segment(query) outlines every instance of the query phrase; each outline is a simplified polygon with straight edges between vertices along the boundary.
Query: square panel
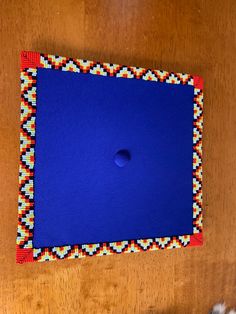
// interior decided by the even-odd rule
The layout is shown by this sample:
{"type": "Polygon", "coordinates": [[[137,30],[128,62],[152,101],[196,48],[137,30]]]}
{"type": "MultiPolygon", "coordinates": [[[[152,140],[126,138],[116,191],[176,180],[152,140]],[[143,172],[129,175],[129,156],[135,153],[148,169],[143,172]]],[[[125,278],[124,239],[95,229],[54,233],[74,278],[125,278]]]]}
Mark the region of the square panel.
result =
{"type": "Polygon", "coordinates": [[[24,52],[22,56],[22,88],[20,188],[19,201],[19,220],[17,244],[17,262],[52,260],[59,258],[70,258],[126,252],[133,252],[202,244],[201,182],[202,178],[201,155],[202,117],[202,104],[203,98],[201,78],[184,74],[122,66],[34,53],[24,52]]]}

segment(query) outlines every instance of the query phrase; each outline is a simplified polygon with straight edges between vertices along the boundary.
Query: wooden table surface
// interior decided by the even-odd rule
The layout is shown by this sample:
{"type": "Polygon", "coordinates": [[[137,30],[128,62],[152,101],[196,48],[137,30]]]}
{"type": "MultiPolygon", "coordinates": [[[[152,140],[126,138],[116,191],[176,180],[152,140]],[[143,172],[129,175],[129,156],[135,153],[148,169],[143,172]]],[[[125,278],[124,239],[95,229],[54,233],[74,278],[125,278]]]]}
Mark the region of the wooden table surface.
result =
{"type": "Polygon", "coordinates": [[[0,208],[1,212],[0,227],[0,263],[0,313],[103,313],[138,313],[142,314],[177,313],[208,313],[209,308],[217,301],[224,300],[231,306],[236,306],[236,144],[236,64],[235,60],[236,42],[236,0],[174,0],[170,1],[132,0],[36,1],[0,0],[0,7],[0,77],[0,171],[0,208]],[[204,238],[205,242],[203,247],[89,258],[78,260],[43,263],[32,263],[21,265],[15,264],[15,243],[17,215],[19,141],[20,88],[19,81],[19,54],[21,50],[29,50],[95,60],[203,75],[205,82],[204,125],[204,238]]]}

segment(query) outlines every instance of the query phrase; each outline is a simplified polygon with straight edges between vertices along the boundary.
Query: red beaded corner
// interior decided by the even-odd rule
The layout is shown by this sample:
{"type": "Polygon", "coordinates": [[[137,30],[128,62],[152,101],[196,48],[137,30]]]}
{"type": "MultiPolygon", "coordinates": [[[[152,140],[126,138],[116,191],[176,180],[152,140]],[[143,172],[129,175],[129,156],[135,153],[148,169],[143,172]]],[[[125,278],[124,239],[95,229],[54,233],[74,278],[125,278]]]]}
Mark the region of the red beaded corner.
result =
{"type": "Polygon", "coordinates": [[[199,76],[193,76],[194,82],[194,86],[195,88],[203,90],[203,78],[199,76]]]}
{"type": "Polygon", "coordinates": [[[21,69],[28,68],[35,68],[40,67],[40,53],[27,51],[22,51],[21,54],[21,69]]]}
{"type": "Polygon", "coordinates": [[[16,262],[20,264],[27,262],[34,262],[33,255],[33,249],[29,248],[20,248],[18,245],[16,248],[16,262]]]}
{"type": "Polygon", "coordinates": [[[191,235],[190,238],[190,242],[189,246],[199,246],[203,245],[203,239],[202,232],[200,233],[191,235]]]}

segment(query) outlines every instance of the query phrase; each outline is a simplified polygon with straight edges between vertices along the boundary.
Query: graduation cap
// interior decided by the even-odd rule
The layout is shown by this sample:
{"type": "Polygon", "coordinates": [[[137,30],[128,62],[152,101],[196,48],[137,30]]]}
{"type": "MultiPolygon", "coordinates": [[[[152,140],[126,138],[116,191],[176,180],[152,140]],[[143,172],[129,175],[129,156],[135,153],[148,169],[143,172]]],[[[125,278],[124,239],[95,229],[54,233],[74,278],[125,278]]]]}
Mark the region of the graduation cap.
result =
{"type": "Polygon", "coordinates": [[[133,252],[202,245],[202,161],[203,85],[201,77],[178,73],[68,58],[31,52],[21,52],[21,102],[20,187],[19,196],[17,250],[17,262],[39,261],[133,252]]]}

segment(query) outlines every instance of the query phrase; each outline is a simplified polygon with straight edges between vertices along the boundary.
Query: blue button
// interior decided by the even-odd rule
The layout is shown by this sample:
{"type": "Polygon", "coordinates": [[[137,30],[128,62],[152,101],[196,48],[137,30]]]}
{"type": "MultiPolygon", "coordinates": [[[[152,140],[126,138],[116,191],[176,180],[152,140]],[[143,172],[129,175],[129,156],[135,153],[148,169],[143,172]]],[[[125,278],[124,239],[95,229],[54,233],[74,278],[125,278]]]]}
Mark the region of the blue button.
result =
{"type": "Polygon", "coordinates": [[[114,157],[114,161],[117,166],[119,167],[123,167],[131,160],[131,156],[129,151],[125,149],[122,149],[118,151],[117,152],[114,157]]]}

